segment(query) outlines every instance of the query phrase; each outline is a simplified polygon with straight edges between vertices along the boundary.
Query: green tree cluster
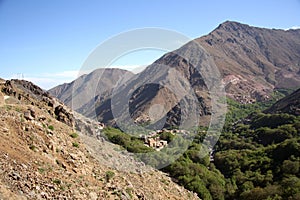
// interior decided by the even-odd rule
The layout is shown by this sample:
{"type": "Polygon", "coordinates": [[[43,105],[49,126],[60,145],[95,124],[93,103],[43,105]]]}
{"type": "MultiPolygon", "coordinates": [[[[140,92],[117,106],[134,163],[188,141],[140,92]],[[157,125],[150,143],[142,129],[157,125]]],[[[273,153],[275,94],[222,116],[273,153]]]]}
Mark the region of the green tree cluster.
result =
{"type": "Polygon", "coordinates": [[[143,154],[142,161],[153,166],[165,166],[162,170],[170,174],[173,179],[186,188],[197,193],[204,200],[227,200],[235,199],[250,200],[254,199],[279,200],[300,199],[300,117],[287,114],[264,114],[259,111],[264,109],[271,104],[271,102],[248,105],[239,104],[232,100],[228,100],[229,110],[226,121],[226,125],[212,154],[204,156],[199,154],[202,147],[202,143],[206,135],[205,128],[200,130],[194,138],[192,143],[187,143],[184,138],[167,133],[163,133],[160,138],[169,142],[168,147],[159,152],[145,146],[143,141],[113,128],[106,128],[105,132],[109,140],[124,147],[129,151],[143,153],[150,152],[146,154],[143,154]],[[247,120],[240,119],[247,117],[247,120]]]}

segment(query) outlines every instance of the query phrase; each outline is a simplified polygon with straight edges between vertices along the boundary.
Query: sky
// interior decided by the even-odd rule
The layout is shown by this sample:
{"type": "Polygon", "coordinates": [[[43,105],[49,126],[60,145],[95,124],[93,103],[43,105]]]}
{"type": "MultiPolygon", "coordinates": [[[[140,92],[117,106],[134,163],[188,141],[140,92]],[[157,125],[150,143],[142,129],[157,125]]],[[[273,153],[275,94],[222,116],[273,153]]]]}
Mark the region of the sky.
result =
{"type": "MultiPolygon", "coordinates": [[[[78,72],[87,58],[96,47],[119,34],[132,30],[152,27],[175,31],[182,34],[191,39],[199,37],[209,33],[221,23],[228,20],[235,21],[259,27],[286,29],[300,27],[300,0],[254,0],[250,1],[232,0],[189,0],[185,1],[167,0],[85,0],[0,0],[0,77],[5,79],[16,78],[23,78],[34,82],[46,90],[65,82],[70,82],[78,76],[78,72]]],[[[155,49],[129,53],[110,65],[116,66],[131,70],[137,66],[150,64],[165,53],[165,51],[155,49]]]]}

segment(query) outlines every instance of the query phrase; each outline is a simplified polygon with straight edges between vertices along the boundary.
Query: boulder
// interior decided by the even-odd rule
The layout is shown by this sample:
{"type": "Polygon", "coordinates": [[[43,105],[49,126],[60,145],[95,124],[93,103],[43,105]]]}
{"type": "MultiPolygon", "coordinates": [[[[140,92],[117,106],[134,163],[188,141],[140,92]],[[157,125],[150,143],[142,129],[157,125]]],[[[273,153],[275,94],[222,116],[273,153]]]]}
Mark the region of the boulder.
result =
{"type": "Polygon", "coordinates": [[[68,111],[63,107],[65,106],[60,105],[56,107],[55,106],[55,110],[54,113],[56,117],[57,120],[62,122],[66,124],[71,127],[74,127],[75,123],[75,120],[73,114],[68,111]]]}
{"type": "Polygon", "coordinates": [[[24,112],[24,118],[27,120],[32,120],[35,118],[31,115],[31,111],[29,110],[28,110],[24,112]]]}

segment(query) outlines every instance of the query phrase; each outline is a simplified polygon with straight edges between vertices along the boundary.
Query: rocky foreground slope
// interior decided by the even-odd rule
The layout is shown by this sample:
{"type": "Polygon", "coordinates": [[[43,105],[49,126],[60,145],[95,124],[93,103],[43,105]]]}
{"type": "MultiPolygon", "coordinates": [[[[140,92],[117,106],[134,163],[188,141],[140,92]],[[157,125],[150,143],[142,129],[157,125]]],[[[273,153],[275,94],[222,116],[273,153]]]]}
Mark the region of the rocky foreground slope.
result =
{"type": "Polygon", "coordinates": [[[72,112],[65,106],[38,87],[27,81],[14,80],[8,81],[1,80],[0,85],[0,190],[0,199],[199,199],[196,195],[175,184],[168,176],[155,170],[150,170],[141,163],[137,162],[127,153],[123,151],[118,147],[109,143],[102,137],[97,123],[86,119],[78,114],[72,112]],[[82,130],[77,132],[76,128],[82,130]]]}

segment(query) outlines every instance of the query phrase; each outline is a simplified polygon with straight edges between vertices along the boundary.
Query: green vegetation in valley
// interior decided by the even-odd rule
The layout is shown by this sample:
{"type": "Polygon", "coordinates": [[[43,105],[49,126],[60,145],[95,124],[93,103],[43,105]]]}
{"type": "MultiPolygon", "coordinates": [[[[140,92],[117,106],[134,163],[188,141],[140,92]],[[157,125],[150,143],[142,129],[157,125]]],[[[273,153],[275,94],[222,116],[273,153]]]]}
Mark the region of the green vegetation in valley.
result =
{"type": "Polygon", "coordinates": [[[203,158],[199,154],[204,135],[201,131],[186,152],[177,160],[163,170],[171,175],[178,183],[195,192],[203,199],[216,199],[220,200],[225,199],[299,199],[300,194],[300,118],[286,114],[264,114],[259,112],[251,115],[251,120],[246,123],[239,123],[234,126],[228,131],[223,133],[215,147],[212,162],[208,156],[203,158]]]}
{"type": "MultiPolygon", "coordinates": [[[[246,117],[252,113],[255,112],[264,110],[268,108],[272,105],[278,100],[284,97],[284,92],[285,91],[275,91],[270,99],[270,100],[263,102],[258,102],[251,104],[242,104],[232,99],[228,98],[227,99],[227,112],[226,117],[225,130],[229,130],[232,124],[233,123],[237,122],[237,121],[246,117]]],[[[285,92],[288,93],[286,90],[285,92]]]]}
{"type": "Polygon", "coordinates": [[[146,146],[145,146],[143,141],[136,137],[130,135],[123,132],[118,129],[110,127],[108,127],[104,129],[104,132],[108,139],[109,140],[113,143],[117,144],[123,147],[129,151],[129,152],[138,153],[145,153],[149,152],[154,151],[153,149],[146,146]]]}
{"type": "Polygon", "coordinates": [[[240,123],[233,127],[231,132],[224,133],[220,138],[216,147],[216,151],[214,157],[214,163],[216,167],[224,176],[229,188],[233,188],[225,193],[225,199],[299,199],[300,195],[300,173],[299,169],[300,157],[300,118],[286,114],[268,114],[256,113],[248,124],[240,123]]]}
{"type": "MultiPolygon", "coordinates": [[[[232,100],[228,100],[228,113],[224,130],[211,156],[207,155],[203,157],[199,154],[202,143],[205,137],[205,129],[201,129],[187,149],[177,160],[173,161],[167,156],[177,151],[178,144],[162,150],[154,154],[150,153],[144,155],[142,159],[144,162],[153,166],[159,166],[163,160],[172,163],[161,170],[168,173],[179,184],[192,191],[196,192],[204,200],[228,200],[235,199],[250,200],[254,199],[279,200],[300,199],[300,117],[287,114],[265,114],[260,112],[273,104],[273,100],[263,103],[257,103],[249,105],[240,104],[232,100]],[[240,120],[246,117],[249,118],[246,120],[240,120]]],[[[105,132],[109,140],[122,146],[132,152],[151,152],[154,150],[144,146],[143,141],[128,135],[116,129],[111,128],[107,128],[105,132]]],[[[164,133],[161,138],[168,141],[175,141],[187,145],[178,137],[164,133]]],[[[283,97],[281,92],[274,93],[274,98],[283,97]]]]}

